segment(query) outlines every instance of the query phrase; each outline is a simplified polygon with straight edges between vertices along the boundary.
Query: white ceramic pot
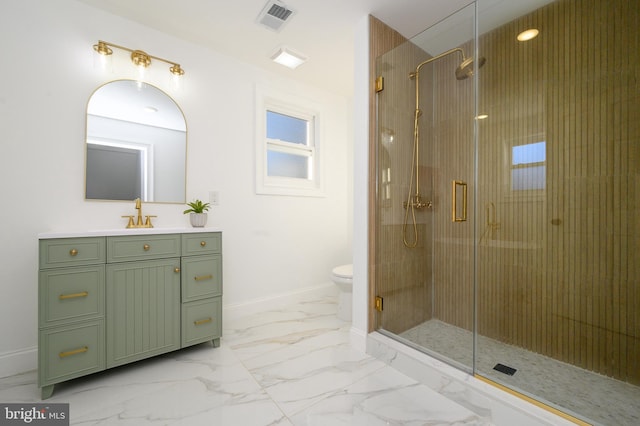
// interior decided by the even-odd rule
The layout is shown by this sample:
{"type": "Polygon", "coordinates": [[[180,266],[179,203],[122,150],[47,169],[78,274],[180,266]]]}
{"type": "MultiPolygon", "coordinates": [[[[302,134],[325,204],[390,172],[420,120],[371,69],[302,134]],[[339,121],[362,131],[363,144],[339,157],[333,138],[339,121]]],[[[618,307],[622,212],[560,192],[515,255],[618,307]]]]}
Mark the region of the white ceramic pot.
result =
{"type": "Polygon", "coordinates": [[[193,227],[203,227],[206,225],[208,217],[207,213],[190,213],[190,222],[193,227]]]}

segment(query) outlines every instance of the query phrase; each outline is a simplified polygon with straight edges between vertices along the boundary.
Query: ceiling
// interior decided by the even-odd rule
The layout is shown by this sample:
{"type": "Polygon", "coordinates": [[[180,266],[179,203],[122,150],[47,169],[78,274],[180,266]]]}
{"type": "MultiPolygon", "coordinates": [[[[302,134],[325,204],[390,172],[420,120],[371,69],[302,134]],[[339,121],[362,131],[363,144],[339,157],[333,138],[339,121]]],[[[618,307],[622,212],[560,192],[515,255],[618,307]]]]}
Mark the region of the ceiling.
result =
{"type": "MultiPolygon", "coordinates": [[[[370,13],[409,38],[471,2],[471,0],[282,0],[286,7],[296,12],[277,33],[257,23],[257,19],[267,0],[89,0],[77,0],[86,4],[205,47],[284,76],[346,96],[351,96],[353,92],[354,70],[354,32],[358,22],[370,13]],[[284,45],[306,56],[308,61],[293,71],[273,62],[269,58],[277,48],[284,45]]],[[[183,67],[188,71],[190,64],[182,63],[183,67]]],[[[180,63],[179,53],[174,58],[180,63]]]]}

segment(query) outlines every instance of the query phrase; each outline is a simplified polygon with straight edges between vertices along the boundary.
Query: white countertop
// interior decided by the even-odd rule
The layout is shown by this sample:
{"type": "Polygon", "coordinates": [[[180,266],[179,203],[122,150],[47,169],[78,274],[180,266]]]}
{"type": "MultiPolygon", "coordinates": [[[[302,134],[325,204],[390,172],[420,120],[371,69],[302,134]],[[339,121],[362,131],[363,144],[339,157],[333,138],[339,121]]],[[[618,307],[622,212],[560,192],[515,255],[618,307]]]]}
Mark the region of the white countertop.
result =
{"type": "Polygon", "coordinates": [[[181,228],[124,228],[120,229],[98,230],[71,231],[55,232],[47,232],[38,234],[38,239],[66,238],[106,236],[141,235],[168,234],[196,233],[213,232],[222,232],[222,229],[214,227],[203,227],[201,228],[187,227],[181,228]]]}

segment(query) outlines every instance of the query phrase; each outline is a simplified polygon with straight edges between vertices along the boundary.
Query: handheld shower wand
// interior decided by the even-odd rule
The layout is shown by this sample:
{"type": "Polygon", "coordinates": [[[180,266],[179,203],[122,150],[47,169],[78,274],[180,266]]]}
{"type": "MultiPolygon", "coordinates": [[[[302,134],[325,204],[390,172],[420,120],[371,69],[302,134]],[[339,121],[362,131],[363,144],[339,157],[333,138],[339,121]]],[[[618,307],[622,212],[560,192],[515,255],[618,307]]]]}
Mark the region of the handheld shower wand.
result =
{"type": "MultiPolygon", "coordinates": [[[[420,192],[419,159],[420,138],[419,137],[419,119],[422,114],[420,107],[419,76],[421,67],[431,62],[435,61],[451,54],[457,53],[461,55],[462,60],[455,71],[455,75],[458,80],[463,80],[472,76],[476,68],[475,67],[473,58],[466,58],[464,51],[460,48],[454,48],[422,62],[417,66],[415,70],[409,74],[409,78],[415,80],[415,99],[414,122],[413,143],[411,169],[411,173],[408,191],[407,198],[403,203],[405,210],[404,220],[402,229],[404,245],[409,248],[415,248],[419,242],[417,223],[415,214],[416,210],[420,210],[432,207],[432,201],[423,201],[420,192]],[[407,234],[410,216],[413,233],[413,238],[409,239],[407,234]]],[[[480,68],[486,62],[485,58],[480,57],[477,62],[477,68],[480,68]]]]}

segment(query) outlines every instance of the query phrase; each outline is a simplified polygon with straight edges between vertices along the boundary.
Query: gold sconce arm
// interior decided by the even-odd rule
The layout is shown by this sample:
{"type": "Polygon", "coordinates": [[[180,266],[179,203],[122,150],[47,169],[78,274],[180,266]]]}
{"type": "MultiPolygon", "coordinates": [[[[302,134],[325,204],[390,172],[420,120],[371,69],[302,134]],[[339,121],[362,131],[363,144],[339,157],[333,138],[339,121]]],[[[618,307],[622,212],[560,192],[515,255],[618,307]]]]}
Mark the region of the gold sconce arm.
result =
{"type": "Polygon", "coordinates": [[[123,50],[129,52],[132,63],[137,66],[141,66],[145,68],[150,66],[152,59],[166,63],[170,65],[169,71],[174,75],[178,76],[182,76],[185,72],[178,63],[159,57],[151,55],[141,50],[136,50],[100,40],[99,40],[97,44],[93,45],[93,48],[98,54],[106,56],[113,54],[113,48],[123,50]]]}

